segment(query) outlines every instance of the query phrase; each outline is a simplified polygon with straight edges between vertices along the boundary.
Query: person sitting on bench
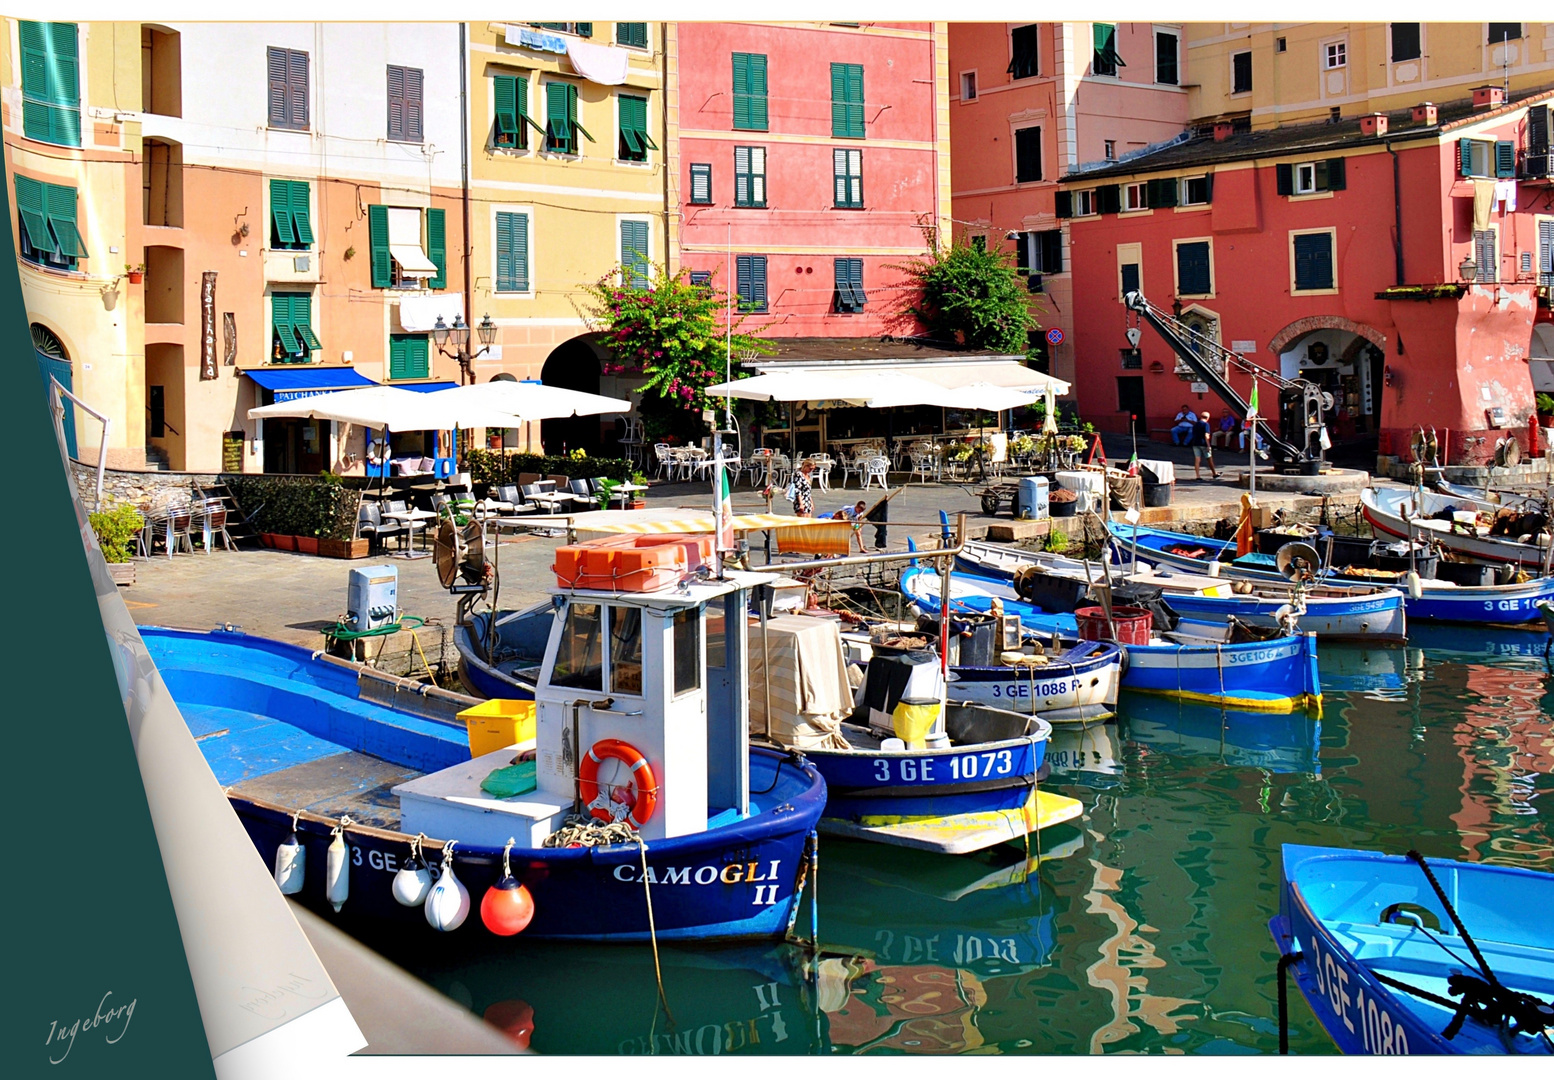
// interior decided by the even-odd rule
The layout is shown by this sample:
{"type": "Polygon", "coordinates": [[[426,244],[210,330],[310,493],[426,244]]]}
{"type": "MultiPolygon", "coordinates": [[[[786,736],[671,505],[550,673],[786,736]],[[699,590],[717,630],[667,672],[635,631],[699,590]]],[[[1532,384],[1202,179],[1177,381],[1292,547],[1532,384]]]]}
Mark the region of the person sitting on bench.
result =
{"type": "Polygon", "coordinates": [[[1195,413],[1187,405],[1183,404],[1174,418],[1171,433],[1172,444],[1178,446],[1187,446],[1197,418],[1195,413]]]}

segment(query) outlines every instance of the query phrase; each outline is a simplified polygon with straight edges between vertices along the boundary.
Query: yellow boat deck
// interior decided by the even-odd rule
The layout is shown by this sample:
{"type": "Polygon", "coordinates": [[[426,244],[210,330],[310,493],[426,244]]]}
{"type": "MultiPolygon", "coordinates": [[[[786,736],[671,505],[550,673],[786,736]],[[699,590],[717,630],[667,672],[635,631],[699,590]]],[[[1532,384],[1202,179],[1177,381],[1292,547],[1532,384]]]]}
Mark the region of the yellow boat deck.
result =
{"type": "Polygon", "coordinates": [[[1019,840],[1030,832],[1075,819],[1083,814],[1083,804],[1078,800],[1053,793],[1037,791],[1022,808],[980,812],[944,817],[867,817],[858,823],[823,817],[818,828],[823,833],[948,854],[961,854],[978,851],[1004,842],[1019,840]]]}

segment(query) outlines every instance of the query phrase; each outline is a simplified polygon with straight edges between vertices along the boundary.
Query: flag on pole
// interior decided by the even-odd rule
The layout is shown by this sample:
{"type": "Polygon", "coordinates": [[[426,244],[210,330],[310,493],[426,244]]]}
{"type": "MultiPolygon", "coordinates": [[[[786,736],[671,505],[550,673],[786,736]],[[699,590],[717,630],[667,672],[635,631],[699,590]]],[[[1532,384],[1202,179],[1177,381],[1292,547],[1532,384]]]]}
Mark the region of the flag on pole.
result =
{"type": "Polygon", "coordinates": [[[1247,421],[1249,425],[1258,418],[1258,386],[1257,381],[1254,376],[1247,416],[1247,421]]]}
{"type": "Polygon", "coordinates": [[[1130,457],[1127,467],[1126,474],[1129,476],[1135,476],[1139,474],[1139,460],[1135,450],[1130,457]]]}
{"type": "Polygon", "coordinates": [[[720,487],[718,502],[718,521],[716,547],[721,552],[734,551],[735,541],[730,490],[727,471],[721,467],[720,460],[718,471],[720,487]]]}

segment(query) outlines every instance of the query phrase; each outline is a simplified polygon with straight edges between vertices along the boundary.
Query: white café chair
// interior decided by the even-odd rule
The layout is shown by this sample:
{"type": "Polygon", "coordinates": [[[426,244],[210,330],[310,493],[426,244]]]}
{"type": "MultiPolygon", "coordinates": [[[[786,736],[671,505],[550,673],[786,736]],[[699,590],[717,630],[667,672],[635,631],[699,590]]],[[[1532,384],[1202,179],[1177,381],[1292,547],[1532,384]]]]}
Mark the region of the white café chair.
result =
{"type": "Polygon", "coordinates": [[[890,463],[889,459],[880,454],[863,461],[863,488],[866,489],[877,479],[882,489],[889,490],[888,479],[888,474],[890,463]]]}

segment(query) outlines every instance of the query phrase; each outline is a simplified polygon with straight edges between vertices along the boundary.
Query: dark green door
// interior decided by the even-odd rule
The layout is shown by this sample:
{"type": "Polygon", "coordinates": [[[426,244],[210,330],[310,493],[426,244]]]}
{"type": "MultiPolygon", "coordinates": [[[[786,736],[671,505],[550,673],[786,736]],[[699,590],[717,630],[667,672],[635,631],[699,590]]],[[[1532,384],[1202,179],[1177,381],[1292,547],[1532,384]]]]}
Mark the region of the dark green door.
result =
{"type": "MultiPolygon", "coordinates": [[[[48,407],[50,379],[57,380],[65,390],[72,390],[72,367],[69,359],[38,347],[35,351],[44,388],[45,406],[48,407]]],[[[63,426],[68,453],[73,459],[78,457],[76,438],[74,405],[66,399],[63,426]]]]}

